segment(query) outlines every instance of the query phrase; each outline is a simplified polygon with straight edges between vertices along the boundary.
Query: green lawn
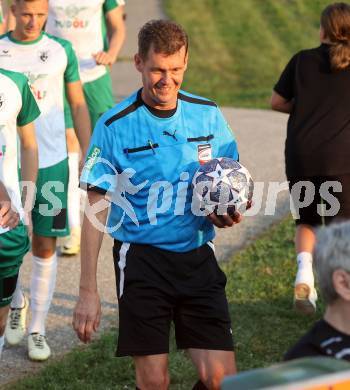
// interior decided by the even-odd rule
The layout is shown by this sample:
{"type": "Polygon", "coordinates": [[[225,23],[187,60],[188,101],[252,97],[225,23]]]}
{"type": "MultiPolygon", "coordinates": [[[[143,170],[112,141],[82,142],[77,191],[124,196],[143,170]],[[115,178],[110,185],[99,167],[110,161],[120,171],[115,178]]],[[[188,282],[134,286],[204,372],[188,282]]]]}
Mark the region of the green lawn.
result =
{"type": "MultiPolygon", "coordinates": [[[[320,310],[315,318],[303,318],[292,311],[292,289],[295,266],[293,243],[294,225],[292,219],[287,219],[270,230],[246,249],[236,255],[228,262],[222,265],[228,278],[227,289],[236,347],[236,356],[239,370],[245,370],[256,367],[267,366],[280,360],[287,348],[299,338],[316,318],[320,317],[320,310]]],[[[114,358],[116,331],[112,332],[104,335],[89,348],[77,349],[60,361],[49,364],[39,375],[11,385],[10,389],[43,389],[47,390],[62,389],[92,389],[134,389],[133,368],[130,358],[114,358]]],[[[172,338],[171,364],[170,368],[172,384],[170,388],[188,390],[195,381],[196,375],[189,361],[182,352],[177,352],[172,338]]]]}
{"type": "Polygon", "coordinates": [[[327,0],[169,0],[164,0],[167,15],[184,26],[190,37],[190,64],[183,89],[211,98],[221,104],[243,107],[267,107],[272,88],[292,54],[302,49],[319,45],[318,31],[320,11],[331,1],[327,0]]]}

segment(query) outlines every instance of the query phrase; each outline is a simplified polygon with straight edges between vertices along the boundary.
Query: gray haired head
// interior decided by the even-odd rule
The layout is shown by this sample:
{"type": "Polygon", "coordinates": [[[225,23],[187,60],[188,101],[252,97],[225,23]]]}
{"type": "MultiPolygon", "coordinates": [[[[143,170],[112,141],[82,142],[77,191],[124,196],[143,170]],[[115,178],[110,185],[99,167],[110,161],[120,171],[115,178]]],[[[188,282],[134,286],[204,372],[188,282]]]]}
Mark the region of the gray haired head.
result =
{"type": "Polygon", "coordinates": [[[330,225],[319,229],[317,233],[317,237],[314,258],[314,267],[316,271],[320,288],[325,301],[329,304],[335,301],[339,297],[333,285],[333,274],[336,269],[341,269],[350,273],[350,222],[343,222],[330,225]]]}

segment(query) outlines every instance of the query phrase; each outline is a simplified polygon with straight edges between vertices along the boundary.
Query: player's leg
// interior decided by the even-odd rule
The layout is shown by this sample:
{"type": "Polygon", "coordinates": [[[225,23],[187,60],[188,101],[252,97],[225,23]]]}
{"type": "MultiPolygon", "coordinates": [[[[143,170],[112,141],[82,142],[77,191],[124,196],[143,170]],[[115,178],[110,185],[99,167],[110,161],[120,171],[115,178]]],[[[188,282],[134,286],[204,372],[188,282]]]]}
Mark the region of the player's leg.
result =
{"type": "Polygon", "coordinates": [[[0,235],[0,258],[3,265],[5,264],[9,267],[6,275],[5,276],[9,278],[4,285],[6,288],[6,295],[10,297],[8,304],[11,304],[5,332],[5,335],[8,345],[16,345],[21,341],[25,333],[26,327],[26,315],[28,307],[28,301],[21,291],[18,281],[19,268],[22,263],[24,255],[29,251],[30,245],[26,227],[21,221],[16,228],[4,234],[0,235]]]}
{"type": "Polygon", "coordinates": [[[317,210],[320,199],[319,192],[321,177],[305,177],[301,178],[294,177],[289,179],[289,184],[292,198],[295,206],[299,213],[300,218],[296,219],[295,247],[296,255],[297,271],[294,286],[294,305],[296,310],[303,314],[311,314],[315,312],[316,306],[317,294],[314,286],[313,263],[313,251],[315,243],[315,237],[314,228],[322,224],[322,219],[317,210]]]}
{"type": "Polygon", "coordinates": [[[47,316],[53,296],[56,282],[57,268],[56,239],[63,236],[67,235],[69,231],[67,219],[67,198],[68,176],[68,163],[66,159],[51,167],[39,169],[37,184],[37,198],[32,213],[33,226],[32,259],[32,271],[30,288],[31,294],[31,304],[32,318],[28,330],[29,335],[28,340],[28,347],[29,357],[34,360],[45,360],[50,356],[51,352],[46,340],[46,332],[45,325],[47,316]]]}
{"type": "Polygon", "coordinates": [[[20,276],[18,276],[17,282],[10,305],[10,312],[7,325],[5,334],[7,343],[13,346],[19,344],[23,338],[25,334],[26,330],[26,319],[29,306],[29,302],[22,290],[20,280],[20,276]]]}
{"type": "Polygon", "coordinates": [[[156,354],[158,355],[140,356],[134,356],[133,358],[135,366],[136,378],[136,385],[138,389],[143,390],[167,390],[170,382],[169,374],[168,369],[168,354],[156,354]]]}
{"type": "Polygon", "coordinates": [[[8,267],[4,268],[0,268],[0,360],[5,340],[5,332],[8,315],[11,300],[16,287],[16,283],[18,275],[19,267],[8,267]],[[15,272],[14,275],[11,270],[15,272]]]}
{"type": "Polygon", "coordinates": [[[80,252],[80,235],[81,231],[80,226],[80,196],[81,192],[79,188],[79,158],[80,146],[73,127],[74,126],[70,107],[65,96],[64,103],[64,112],[66,131],[66,135],[68,154],[69,175],[68,194],[68,218],[70,230],[70,235],[65,238],[61,247],[61,254],[66,255],[74,255],[80,252]]]}
{"type": "Polygon", "coordinates": [[[28,329],[28,351],[30,359],[35,360],[45,360],[52,354],[45,338],[46,334],[45,325],[47,316],[51,303],[56,284],[57,266],[56,243],[56,237],[47,237],[41,236],[33,232],[32,243],[32,268],[30,285],[31,307],[32,317],[28,329]]]}
{"type": "Polygon", "coordinates": [[[76,255],[80,250],[80,237],[81,233],[80,220],[80,198],[81,192],[79,188],[79,154],[80,148],[78,139],[73,128],[67,128],[66,130],[68,154],[69,173],[68,196],[68,218],[70,231],[70,235],[65,239],[61,248],[61,253],[64,255],[76,255]]]}
{"type": "Polygon", "coordinates": [[[315,229],[318,225],[327,225],[335,221],[342,221],[350,219],[350,174],[341,175],[312,178],[316,191],[315,202],[303,211],[302,210],[300,221],[297,221],[297,226],[295,244],[296,248],[298,269],[295,285],[295,305],[297,310],[305,314],[311,314],[315,313],[317,296],[314,286],[313,264],[313,252],[316,240],[315,229]],[[325,213],[319,214],[323,208],[325,213]]]}
{"type": "Polygon", "coordinates": [[[189,355],[197,370],[200,380],[195,386],[194,389],[205,389],[216,390],[220,389],[220,385],[224,377],[228,375],[234,375],[236,372],[236,368],[235,357],[233,351],[206,350],[202,349],[190,349],[188,351],[189,355]]]}
{"type": "MultiPolygon", "coordinates": [[[[7,306],[1,306],[0,304],[0,359],[1,361],[2,351],[4,346],[5,340],[5,334],[4,336],[6,326],[7,318],[9,310],[9,304],[5,305],[7,306]]],[[[3,285],[4,280],[1,280],[0,278],[0,290],[1,288],[2,283],[3,285]]],[[[1,300],[1,296],[0,294],[0,298],[1,300]]]]}
{"type": "Polygon", "coordinates": [[[315,310],[317,297],[314,286],[313,261],[313,251],[316,239],[314,227],[310,225],[301,223],[296,226],[295,245],[297,256],[297,272],[295,280],[295,289],[294,300],[295,308],[300,312],[306,314],[312,314],[315,310]]]}
{"type": "Polygon", "coordinates": [[[181,275],[180,270],[182,266],[186,272],[187,278],[179,285],[182,298],[174,311],[175,333],[178,348],[188,350],[189,354],[197,369],[200,380],[192,389],[218,389],[223,376],[234,374],[236,370],[233,347],[231,324],[225,292],[226,276],[219,267],[216,260],[212,243],[201,246],[196,250],[180,255],[177,259],[177,273],[181,275]]]}
{"type": "Polygon", "coordinates": [[[94,129],[96,123],[100,116],[115,105],[115,103],[112,91],[112,83],[110,74],[109,70],[105,75],[91,82],[85,83],[83,85],[84,94],[85,98],[89,111],[91,122],[92,129],[94,129]]]}

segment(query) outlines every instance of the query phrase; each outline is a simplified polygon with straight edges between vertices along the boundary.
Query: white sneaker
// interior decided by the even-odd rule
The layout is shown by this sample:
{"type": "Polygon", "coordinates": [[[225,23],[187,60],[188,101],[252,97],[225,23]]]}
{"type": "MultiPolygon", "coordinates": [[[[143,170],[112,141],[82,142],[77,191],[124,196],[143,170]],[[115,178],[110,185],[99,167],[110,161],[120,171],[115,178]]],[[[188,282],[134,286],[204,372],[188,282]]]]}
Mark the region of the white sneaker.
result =
{"type": "Polygon", "coordinates": [[[308,315],[315,314],[316,310],[317,293],[315,288],[310,286],[305,283],[299,283],[295,285],[294,292],[294,307],[299,313],[308,315]]]}
{"type": "Polygon", "coordinates": [[[71,233],[70,236],[68,236],[63,245],[61,248],[61,254],[64,255],[75,255],[79,253],[80,251],[80,241],[81,229],[80,227],[76,227],[71,229],[71,233]]]}
{"type": "Polygon", "coordinates": [[[46,341],[46,337],[45,336],[38,333],[33,333],[28,336],[28,354],[30,359],[36,361],[44,361],[48,359],[50,357],[51,353],[50,347],[48,345],[46,341]]]}
{"type": "Polygon", "coordinates": [[[8,344],[13,346],[19,344],[23,338],[25,334],[26,330],[26,317],[28,309],[29,304],[28,300],[24,294],[24,304],[23,308],[10,308],[9,315],[7,321],[5,332],[5,337],[8,344]]]}

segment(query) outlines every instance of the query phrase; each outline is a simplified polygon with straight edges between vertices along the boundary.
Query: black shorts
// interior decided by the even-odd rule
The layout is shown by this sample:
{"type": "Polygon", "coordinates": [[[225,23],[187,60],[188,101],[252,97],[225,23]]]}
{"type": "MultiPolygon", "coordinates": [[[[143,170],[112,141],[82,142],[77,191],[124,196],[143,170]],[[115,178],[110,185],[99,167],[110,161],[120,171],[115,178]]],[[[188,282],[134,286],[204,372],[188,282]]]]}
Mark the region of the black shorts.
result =
{"type": "MultiPolygon", "coordinates": [[[[16,288],[17,278],[18,280],[19,267],[13,267],[14,271],[15,272],[8,272],[8,275],[3,277],[4,278],[0,278],[0,307],[4,307],[9,305],[11,303],[14,292],[16,288]]],[[[7,270],[11,271],[11,267],[8,267],[7,270]]]]}
{"type": "Polygon", "coordinates": [[[176,342],[179,349],[197,348],[202,349],[233,351],[231,324],[225,292],[226,276],[218,265],[212,248],[207,244],[195,250],[183,253],[170,252],[152,246],[122,243],[115,240],[113,251],[116,276],[116,283],[119,306],[119,334],[117,352],[117,356],[138,356],[169,353],[169,335],[171,322],[174,322],[176,342]]]}
{"type": "MultiPolygon", "coordinates": [[[[343,174],[345,175],[329,176],[295,177],[288,178],[290,191],[295,184],[301,181],[313,183],[315,190],[315,194],[309,206],[299,208],[299,212],[300,218],[296,219],[296,225],[305,224],[313,226],[324,225],[334,222],[338,222],[350,219],[350,174],[343,174]],[[334,199],[338,201],[340,206],[339,210],[334,215],[333,210],[336,211],[334,199]],[[338,188],[330,182],[337,182],[341,184],[341,191],[338,193],[338,188]],[[322,215],[321,209],[324,206],[326,210],[326,214],[333,214],[333,215],[322,215]],[[321,189],[322,184],[324,186],[322,190],[321,189]]],[[[295,204],[296,203],[305,201],[306,191],[305,186],[302,186],[301,191],[296,191],[296,193],[291,192],[295,204]]]]}

